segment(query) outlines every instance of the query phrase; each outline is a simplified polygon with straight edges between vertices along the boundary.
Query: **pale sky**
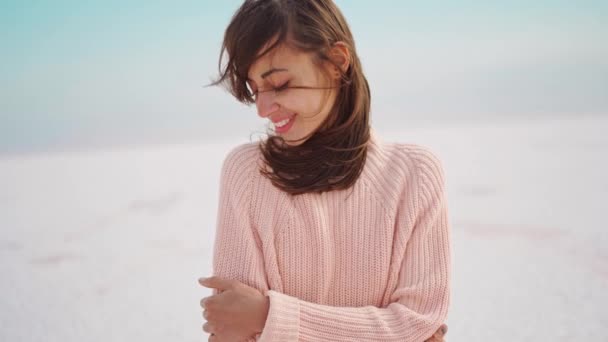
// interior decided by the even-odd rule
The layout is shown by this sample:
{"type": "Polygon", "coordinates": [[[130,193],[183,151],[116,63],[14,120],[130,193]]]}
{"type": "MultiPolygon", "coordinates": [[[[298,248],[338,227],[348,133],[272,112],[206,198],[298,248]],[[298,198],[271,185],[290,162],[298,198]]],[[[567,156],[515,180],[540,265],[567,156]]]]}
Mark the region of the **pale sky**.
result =
{"type": "MultiPolygon", "coordinates": [[[[240,105],[221,89],[201,87],[216,76],[218,55],[223,32],[240,1],[5,1],[0,6],[0,153],[76,147],[156,143],[244,136],[263,127],[253,108],[240,105]]],[[[375,1],[336,1],[349,21],[363,66],[372,88],[372,118],[374,125],[382,127],[406,126],[424,121],[439,125],[474,120],[495,120],[562,115],[608,115],[608,1],[375,1]]]]}

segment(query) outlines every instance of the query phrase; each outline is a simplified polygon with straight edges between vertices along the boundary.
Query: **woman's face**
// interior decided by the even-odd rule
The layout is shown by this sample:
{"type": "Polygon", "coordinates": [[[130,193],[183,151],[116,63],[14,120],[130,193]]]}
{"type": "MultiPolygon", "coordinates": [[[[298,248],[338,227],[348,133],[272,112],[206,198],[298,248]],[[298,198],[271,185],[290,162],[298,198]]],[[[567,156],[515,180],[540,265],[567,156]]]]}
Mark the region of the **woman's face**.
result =
{"type": "Polygon", "coordinates": [[[337,94],[336,84],[336,77],[328,77],[336,72],[330,63],[325,63],[322,69],[314,63],[310,54],[297,51],[285,45],[279,45],[275,49],[256,60],[249,70],[248,77],[248,84],[251,90],[255,95],[255,103],[260,117],[269,119],[276,134],[282,137],[291,145],[297,145],[305,141],[289,142],[306,136],[317,128],[329,114],[337,94]],[[330,73],[325,74],[323,68],[330,73]],[[307,88],[322,88],[320,89],[305,89],[307,88]]]}

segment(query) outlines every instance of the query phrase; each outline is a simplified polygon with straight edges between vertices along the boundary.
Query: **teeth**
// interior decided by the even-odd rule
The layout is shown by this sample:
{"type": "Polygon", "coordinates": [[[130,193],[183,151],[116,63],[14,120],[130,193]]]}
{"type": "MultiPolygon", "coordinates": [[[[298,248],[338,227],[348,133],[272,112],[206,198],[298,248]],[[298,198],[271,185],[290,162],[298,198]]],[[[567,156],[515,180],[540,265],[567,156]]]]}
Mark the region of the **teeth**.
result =
{"type": "Polygon", "coordinates": [[[285,119],[281,121],[274,123],[274,126],[279,128],[284,126],[290,121],[289,117],[288,119],[285,119]]]}

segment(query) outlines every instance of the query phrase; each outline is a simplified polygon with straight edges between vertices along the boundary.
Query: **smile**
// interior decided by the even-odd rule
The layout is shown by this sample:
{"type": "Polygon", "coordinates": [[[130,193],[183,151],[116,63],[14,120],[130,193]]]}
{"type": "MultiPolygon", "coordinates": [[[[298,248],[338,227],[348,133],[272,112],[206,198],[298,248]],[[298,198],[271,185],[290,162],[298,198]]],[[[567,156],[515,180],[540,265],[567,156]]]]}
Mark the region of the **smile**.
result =
{"type": "Polygon", "coordinates": [[[296,114],[292,116],[292,117],[284,119],[278,122],[273,122],[274,127],[276,132],[279,133],[284,133],[288,131],[294,123],[296,114]]]}

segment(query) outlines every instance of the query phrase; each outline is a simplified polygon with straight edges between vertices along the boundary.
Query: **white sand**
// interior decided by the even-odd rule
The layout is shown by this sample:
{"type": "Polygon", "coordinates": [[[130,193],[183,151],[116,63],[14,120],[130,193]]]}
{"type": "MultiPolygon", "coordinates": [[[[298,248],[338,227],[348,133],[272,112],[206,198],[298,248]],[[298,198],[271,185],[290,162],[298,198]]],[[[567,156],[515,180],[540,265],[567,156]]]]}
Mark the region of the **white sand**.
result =
{"type": "MultiPolygon", "coordinates": [[[[88,154],[54,154],[0,159],[0,341],[24,341],[207,341],[198,300],[211,292],[197,285],[197,277],[209,275],[220,165],[226,151],[238,142],[99,151],[88,154]]],[[[433,148],[444,163],[453,233],[453,300],[448,321],[447,341],[541,341],[608,340],[608,333],[600,329],[608,326],[608,226],[602,215],[608,211],[608,119],[598,117],[429,128],[404,129],[398,134],[378,130],[383,139],[419,143],[433,148]]]]}

